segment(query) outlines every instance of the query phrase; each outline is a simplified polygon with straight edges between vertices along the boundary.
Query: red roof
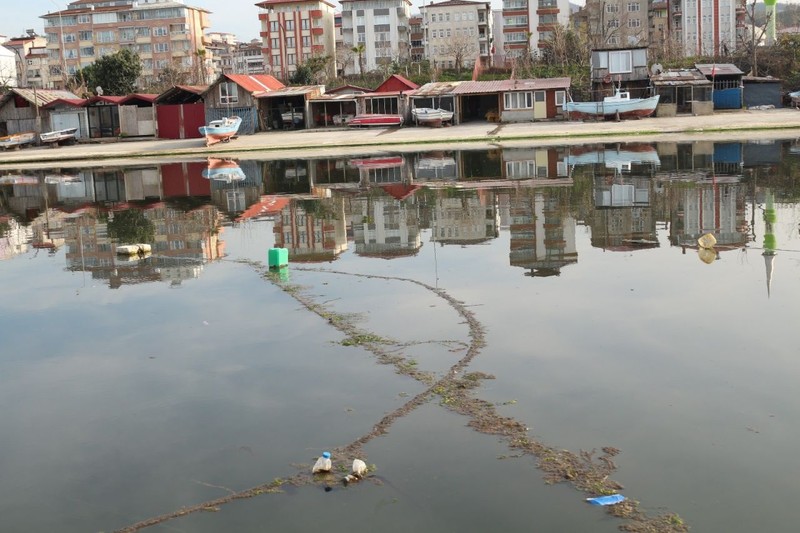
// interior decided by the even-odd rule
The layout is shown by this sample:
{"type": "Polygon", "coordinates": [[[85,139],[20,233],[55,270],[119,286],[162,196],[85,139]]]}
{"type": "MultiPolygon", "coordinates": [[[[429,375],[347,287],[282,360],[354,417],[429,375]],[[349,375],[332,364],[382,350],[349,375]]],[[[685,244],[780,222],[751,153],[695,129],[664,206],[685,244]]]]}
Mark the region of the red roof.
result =
{"type": "Polygon", "coordinates": [[[240,86],[249,92],[260,92],[280,89],[286,86],[273,76],[264,74],[251,75],[235,74],[224,74],[226,78],[240,86]]]}
{"type": "Polygon", "coordinates": [[[236,220],[239,221],[257,217],[275,214],[279,213],[290,203],[290,199],[286,197],[280,197],[272,195],[261,196],[261,201],[251,205],[243,212],[238,216],[236,220]]]}
{"type": "Polygon", "coordinates": [[[125,96],[122,103],[125,103],[131,100],[135,100],[136,99],[141,100],[152,103],[158,96],[158,94],[140,93],[135,93],[125,96]]]}
{"type": "Polygon", "coordinates": [[[85,105],[90,105],[96,102],[102,102],[115,104],[120,105],[126,97],[124,96],[95,96],[86,100],[85,105]]]}
{"type": "Polygon", "coordinates": [[[374,92],[383,92],[396,91],[411,90],[419,88],[420,86],[398,74],[393,74],[382,83],[374,92]]]}
{"type": "Polygon", "coordinates": [[[85,99],[72,99],[60,98],[50,102],[42,107],[51,108],[55,107],[60,104],[63,104],[75,107],[83,107],[89,101],[85,99]]]}
{"type": "Polygon", "coordinates": [[[397,184],[382,185],[383,190],[399,201],[401,201],[411,196],[415,191],[421,187],[420,185],[412,185],[408,184],[396,183],[397,184]]]}

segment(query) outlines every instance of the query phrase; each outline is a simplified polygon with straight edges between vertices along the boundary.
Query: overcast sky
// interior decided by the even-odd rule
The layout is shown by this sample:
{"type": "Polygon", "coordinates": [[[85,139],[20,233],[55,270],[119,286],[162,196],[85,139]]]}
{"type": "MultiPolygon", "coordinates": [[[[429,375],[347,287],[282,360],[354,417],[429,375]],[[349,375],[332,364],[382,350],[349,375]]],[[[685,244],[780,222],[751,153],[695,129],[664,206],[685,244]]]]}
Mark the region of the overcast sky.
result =
{"type": "MultiPolygon", "coordinates": [[[[260,26],[257,16],[258,8],[254,5],[260,0],[185,0],[184,5],[206,9],[211,12],[210,19],[211,27],[208,31],[215,31],[233,33],[242,41],[248,41],[255,38],[259,38],[260,26]]],[[[23,35],[26,29],[33,29],[40,34],[44,34],[43,20],[38,16],[65,9],[68,1],[58,0],[3,0],[3,4],[14,3],[14,8],[4,10],[5,14],[0,20],[0,35],[11,37],[23,35]]],[[[493,9],[497,9],[501,4],[501,0],[492,0],[493,9]]],[[[423,0],[411,0],[415,6],[421,5],[423,0]]],[[[339,8],[338,0],[333,0],[332,3],[339,8]]],[[[419,11],[415,7],[411,11],[419,11]]]]}

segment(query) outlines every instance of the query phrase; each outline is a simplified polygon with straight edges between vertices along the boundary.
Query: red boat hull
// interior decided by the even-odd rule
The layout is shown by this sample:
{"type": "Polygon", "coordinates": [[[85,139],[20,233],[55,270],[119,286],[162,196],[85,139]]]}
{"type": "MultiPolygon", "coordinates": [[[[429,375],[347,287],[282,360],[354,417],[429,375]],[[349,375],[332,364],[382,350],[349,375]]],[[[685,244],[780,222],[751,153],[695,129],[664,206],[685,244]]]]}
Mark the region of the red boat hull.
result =
{"type": "Polygon", "coordinates": [[[364,114],[360,115],[357,115],[350,120],[347,125],[352,127],[359,126],[400,126],[403,122],[402,116],[389,114],[364,114]]]}

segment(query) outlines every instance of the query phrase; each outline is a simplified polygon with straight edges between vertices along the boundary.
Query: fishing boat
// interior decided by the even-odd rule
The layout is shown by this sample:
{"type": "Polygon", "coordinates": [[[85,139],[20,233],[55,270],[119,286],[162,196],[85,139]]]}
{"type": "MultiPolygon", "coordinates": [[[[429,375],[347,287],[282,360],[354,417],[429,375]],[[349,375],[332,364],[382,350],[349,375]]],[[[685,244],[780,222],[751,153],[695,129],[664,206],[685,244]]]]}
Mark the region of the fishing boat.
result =
{"type": "Polygon", "coordinates": [[[346,125],[353,127],[358,126],[399,126],[403,124],[403,117],[398,114],[358,114],[351,119],[346,125]]]}
{"type": "Polygon", "coordinates": [[[208,166],[202,173],[203,177],[211,180],[222,181],[229,183],[246,179],[245,173],[236,162],[230,159],[209,158],[208,162],[208,166]]]}
{"type": "Polygon", "coordinates": [[[415,108],[411,110],[415,121],[418,125],[435,126],[441,126],[443,123],[451,121],[453,117],[453,111],[437,108],[415,108]]]}
{"type": "Polygon", "coordinates": [[[40,134],[40,139],[43,144],[49,144],[52,146],[57,146],[61,143],[73,143],[77,138],[77,132],[78,128],[68,128],[66,129],[52,131],[40,134]]]}
{"type": "Polygon", "coordinates": [[[37,134],[34,132],[24,132],[0,137],[0,147],[7,150],[20,148],[22,146],[36,142],[37,134]]]}
{"type": "Polygon", "coordinates": [[[631,98],[629,91],[623,91],[619,88],[615,88],[615,94],[604,98],[602,102],[584,102],[564,101],[563,108],[569,118],[581,120],[581,119],[614,118],[624,119],[629,118],[643,118],[651,116],[654,112],[659,101],[659,95],[647,98],[631,98]]]}
{"type": "Polygon", "coordinates": [[[211,121],[208,125],[199,127],[199,131],[206,139],[206,147],[221,142],[229,142],[231,138],[235,138],[237,134],[242,121],[241,117],[235,116],[225,117],[220,119],[211,121]]]}

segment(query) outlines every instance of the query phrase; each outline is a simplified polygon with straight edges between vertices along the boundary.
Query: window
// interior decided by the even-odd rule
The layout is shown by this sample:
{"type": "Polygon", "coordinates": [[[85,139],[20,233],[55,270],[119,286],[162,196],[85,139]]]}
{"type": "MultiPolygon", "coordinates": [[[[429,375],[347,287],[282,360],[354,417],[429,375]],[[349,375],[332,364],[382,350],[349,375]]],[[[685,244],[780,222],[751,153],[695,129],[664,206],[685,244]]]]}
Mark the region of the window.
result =
{"type": "Polygon", "coordinates": [[[619,20],[617,19],[613,19],[608,22],[608,27],[611,28],[618,28],[619,26],[619,20]]]}
{"type": "Polygon", "coordinates": [[[619,5],[609,3],[607,4],[606,5],[606,12],[609,13],[616,13],[618,10],[619,5]]]}
{"type": "Polygon", "coordinates": [[[504,109],[531,109],[533,106],[533,97],[532,92],[512,92],[508,93],[504,93],[504,109]]]}
{"type": "Polygon", "coordinates": [[[94,47],[81,47],[80,52],[81,56],[93,56],[94,54],[94,47]]]}
{"type": "Polygon", "coordinates": [[[443,15],[444,14],[440,13],[438,15],[438,20],[439,22],[443,22],[444,18],[443,20],[443,15]]]}
{"type": "Polygon", "coordinates": [[[272,65],[275,66],[280,66],[281,63],[279,54],[275,54],[273,55],[272,56],[272,65]]]}
{"type": "Polygon", "coordinates": [[[302,19],[301,22],[301,28],[305,30],[309,29],[309,19],[302,19]]]}
{"type": "Polygon", "coordinates": [[[357,36],[357,42],[360,43],[364,43],[366,42],[365,33],[358,33],[357,36]]]}
{"type": "Polygon", "coordinates": [[[296,46],[295,37],[287,37],[286,40],[286,48],[295,48],[296,46]]]}
{"type": "Polygon", "coordinates": [[[93,24],[116,23],[117,21],[117,13],[95,13],[93,16],[93,24]]]}
{"type": "Polygon", "coordinates": [[[158,43],[154,43],[155,52],[168,52],[170,49],[170,43],[168,42],[160,42],[158,43]]]}
{"type": "Polygon", "coordinates": [[[630,12],[638,12],[640,9],[640,4],[637,2],[628,2],[627,7],[627,11],[630,12]]]}
{"type": "Polygon", "coordinates": [[[91,22],[90,16],[88,14],[85,14],[81,15],[77,15],[76,19],[78,24],[87,24],[91,22]]]}
{"type": "Polygon", "coordinates": [[[76,35],[72,33],[67,33],[63,35],[64,42],[67,43],[72,43],[76,42],[76,35]]]}
{"type": "Polygon", "coordinates": [[[285,23],[285,30],[288,31],[294,31],[295,27],[294,20],[286,20],[285,23]]]}
{"type": "Polygon", "coordinates": [[[555,103],[557,107],[561,107],[564,104],[566,96],[566,92],[564,91],[556,91],[555,94],[555,103]]]}
{"type": "Polygon", "coordinates": [[[81,41],[91,41],[92,39],[92,31],[81,31],[79,32],[78,33],[78,39],[81,41]]]}
{"type": "Polygon", "coordinates": [[[307,48],[307,47],[311,46],[311,40],[310,36],[303,36],[302,39],[302,46],[307,48]]]}
{"type": "Polygon", "coordinates": [[[187,31],[186,24],[182,23],[178,24],[170,24],[170,33],[175,34],[180,34],[187,33],[187,31]]]}
{"type": "Polygon", "coordinates": [[[133,41],[135,38],[135,32],[134,28],[120,28],[119,33],[119,37],[120,41],[133,41]]]}
{"type": "Polygon", "coordinates": [[[225,81],[220,83],[219,90],[220,88],[220,103],[225,104],[238,103],[238,89],[237,85],[233,82],[225,81]]]}
{"type": "Polygon", "coordinates": [[[291,53],[290,53],[288,54],[287,55],[287,65],[295,65],[296,63],[296,55],[291,53]]]}
{"type": "Polygon", "coordinates": [[[166,27],[154,27],[153,30],[153,36],[167,36],[168,34],[168,28],[166,27]]]}
{"type": "Polygon", "coordinates": [[[270,47],[273,49],[278,49],[280,48],[279,39],[277,38],[271,38],[270,41],[270,47]]]}
{"type": "Polygon", "coordinates": [[[460,22],[461,20],[461,13],[457,12],[454,15],[454,22],[460,22]]]}
{"type": "Polygon", "coordinates": [[[640,27],[641,23],[640,19],[629,19],[627,24],[629,28],[636,28],[640,27]]]}
{"type": "Polygon", "coordinates": [[[96,38],[97,42],[102,43],[108,43],[116,41],[114,31],[100,31],[96,33],[96,38]]]}
{"type": "Polygon", "coordinates": [[[632,72],[631,51],[609,51],[609,73],[613,74],[618,73],[628,73],[632,72]]]}
{"type": "Polygon", "coordinates": [[[270,32],[278,32],[278,22],[276,21],[271,21],[270,24],[270,32]]]}
{"type": "Polygon", "coordinates": [[[148,27],[137,27],[136,30],[136,37],[150,37],[151,33],[150,28],[148,27]]]}

